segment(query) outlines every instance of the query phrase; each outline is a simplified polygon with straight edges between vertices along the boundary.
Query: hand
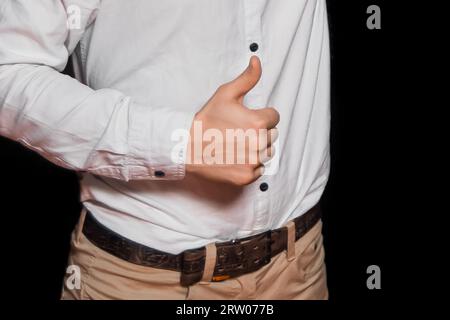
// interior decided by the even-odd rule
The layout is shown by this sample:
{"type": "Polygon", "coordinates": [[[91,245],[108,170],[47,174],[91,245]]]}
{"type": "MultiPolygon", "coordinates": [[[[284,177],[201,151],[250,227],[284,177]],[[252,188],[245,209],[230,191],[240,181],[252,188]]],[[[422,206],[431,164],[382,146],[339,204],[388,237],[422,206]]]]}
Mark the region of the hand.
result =
{"type": "Polygon", "coordinates": [[[278,136],[275,128],[279,121],[279,113],[273,108],[264,108],[253,110],[248,108],[243,105],[244,96],[258,83],[262,73],[260,59],[256,56],[252,56],[247,68],[239,77],[228,83],[221,85],[200,111],[196,114],[191,128],[188,146],[186,170],[187,174],[194,174],[213,181],[229,183],[240,186],[250,184],[261,176],[264,168],[263,163],[272,157],[274,152],[272,144],[278,136]]]}

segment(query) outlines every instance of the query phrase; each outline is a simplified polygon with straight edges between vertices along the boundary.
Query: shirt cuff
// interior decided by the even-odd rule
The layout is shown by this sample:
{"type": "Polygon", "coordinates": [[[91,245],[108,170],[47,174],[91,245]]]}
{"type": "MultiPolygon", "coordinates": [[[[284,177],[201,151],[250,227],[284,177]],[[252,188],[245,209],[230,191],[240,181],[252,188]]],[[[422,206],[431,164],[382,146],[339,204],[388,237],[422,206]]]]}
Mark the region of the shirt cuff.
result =
{"type": "Polygon", "coordinates": [[[141,180],[145,179],[166,180],[179,180],[185,177],[185,169],[188,137],[195,113],[187,111],[170,108],[156,108],[145,106],[132,102],[130,102],[128,145],[129,151],[126,160],[125,168],[127,168],[129,180],[141,180]]]}

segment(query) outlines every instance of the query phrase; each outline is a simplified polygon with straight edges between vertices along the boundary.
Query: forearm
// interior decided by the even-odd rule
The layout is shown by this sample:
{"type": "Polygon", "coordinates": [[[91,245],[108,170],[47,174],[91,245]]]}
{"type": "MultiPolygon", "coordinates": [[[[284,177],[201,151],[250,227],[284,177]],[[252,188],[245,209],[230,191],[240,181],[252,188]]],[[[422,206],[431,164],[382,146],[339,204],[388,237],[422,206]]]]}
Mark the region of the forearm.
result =
{"type": "MultiPolygon", "coordinates": [[[[107,89],[95,91],[67,76],[61,74],[49,67],[43,66],[23,65],[6,65],[0,66],[0,134],[20,142],[39,153],[51,161],[67,168],[86,171],[127,180],[131,178],[126,165],[133,163],[131,153],[133,149],[129,142],[130,108],[130,100],[119,92],[107,89]]],[[[146,165],[144,160],[140,165],[146,165]]]]}

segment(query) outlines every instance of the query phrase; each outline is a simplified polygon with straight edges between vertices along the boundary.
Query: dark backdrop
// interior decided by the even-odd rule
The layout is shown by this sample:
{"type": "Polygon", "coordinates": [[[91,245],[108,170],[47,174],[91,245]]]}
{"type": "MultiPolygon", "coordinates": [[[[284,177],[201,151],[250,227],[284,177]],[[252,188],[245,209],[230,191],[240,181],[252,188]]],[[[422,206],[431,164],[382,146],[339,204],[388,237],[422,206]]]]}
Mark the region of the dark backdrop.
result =
{"type": "MultiPolygon", "coordinates": [[[[333,301],[377,301],[392,293],[394,264],[389,258],[394,246],[386,245],[395,241],[393,230],[389,222],[394,214],[399,215],[398,205],[394,202],[399,167],[393,155],[399,147],[395,137],[396,131],[393,119],[393,91],[396,79],[392,72],[396,55],[389,49],[393,42],[394,13],[384,1],[346,1],[328,0],[331,31],[332,49],[332,167],[330,180],[323,198],[325,247],[326,246],[330,296],[333,301]],[[382,30],[368,30],[366,26],[366,7],[371,4],[379,4],[382,9],[382,30]],[[378,291],[368,290],[366,286],[366,267],[372,264],[380,265],[382,272],[382,289],[378,291]]],[[[2,288],[10,298],[27,298],[47,300],[58,299],[68,253],[70,233],[78,217],[80,206],[78,199],[78,181],[75,173],[57,167],[16,143],[0,137],[1,199],[1,222],[2,288]]]]}

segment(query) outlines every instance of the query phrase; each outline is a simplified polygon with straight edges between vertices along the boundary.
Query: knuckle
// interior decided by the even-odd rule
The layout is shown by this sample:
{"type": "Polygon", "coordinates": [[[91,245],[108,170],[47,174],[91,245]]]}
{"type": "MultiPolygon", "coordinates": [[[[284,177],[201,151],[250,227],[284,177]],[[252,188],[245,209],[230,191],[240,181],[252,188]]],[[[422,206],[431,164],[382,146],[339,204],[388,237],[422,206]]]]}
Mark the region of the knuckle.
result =
{"type": "Polygon", "coordinates": [[[272,112],[274,118],[275,118],[276,123],[278,124],[280,120],[280,116],[279,112],[274,108],[272,107],[268,109],[272,112]]]}
{"type": "Polygon", "coordinates": [[[271,129],[268,134],[268,137],[271,142],[275,142],[278,138],[279,136],[279,132],[277,128],[273,128],[275,129],[271,129]]]}
{"type": "Polygon", "coordinates": [[[228,91],[229,87],[229,83],[225,83],[221,85],[217,88],[216,93],[217,94],[222,95],[220,94],[224,94],[228,91]]]}
{"type": "Polygon", "coordinates": [[[259,116],[258,118],[257,116],[253,122],[254,126],[258,129],[263,129],[267,127],[267,123],[265,119],[259,116]]]}

